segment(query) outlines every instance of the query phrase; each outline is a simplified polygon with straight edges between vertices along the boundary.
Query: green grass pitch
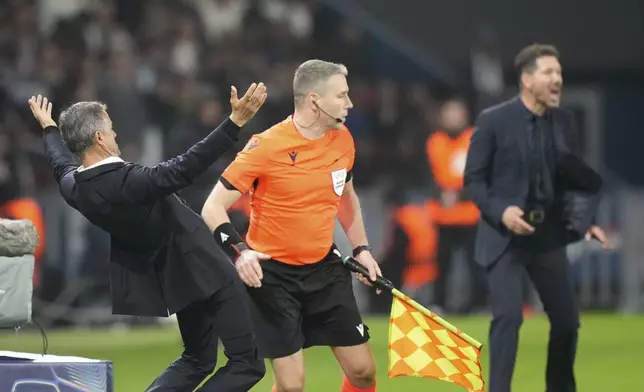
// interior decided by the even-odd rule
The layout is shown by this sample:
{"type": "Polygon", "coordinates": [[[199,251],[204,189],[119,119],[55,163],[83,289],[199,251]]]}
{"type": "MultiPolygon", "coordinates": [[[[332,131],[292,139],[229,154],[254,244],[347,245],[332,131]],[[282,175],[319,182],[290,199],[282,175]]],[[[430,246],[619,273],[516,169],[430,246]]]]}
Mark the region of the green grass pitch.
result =
{"type": "MultiPolygon", "coordinates": [[[[113,360],[116,392],[142,392],[158,374],[181,353],[181,345],[178,331],[171,327],[123,331],[93,330],[62,330],[49,332],[49,353],[113,360]]],[[[579,391],[641,391],[642,357],[644,350],[644,316],[626,316],[586,314],[582,319],[576,369],[579,391]]],[[[522,327],[518,361],[512,390],[524,392],[543,392],[548,328],[547,318],[540,315],[526,321],[522,327]]],[[[448,392],[465,391],[460,387],[437,380],[408,377],[387,378],[387,344],[388,324],[386,318],[371,318],[366,320],[372,336],[371,342],[378,366],[377,391],[419,391],[448,392]]],[[[306,381],[306,392],[331,392],[340,390],[341,378],[340,370],[328,348],[313,348],[305,352],[307,376],[306,381]]],[[[0,350],[39,352],[43,344],[38,332],[24,331],[17,334],[13,332],[0,332],[0,350]]],[[[485,344],[489,319],[485,317],[446,317],[449,321],[485,344]]],[[[269,366],[267,375],[252,391],[270,392],[272,383],[272,374],[269,366]]],[[[483,371],[487,374],[487,351],[484,346],[482,357],[483,371]]],[[[219,364],[226,361],[221,354],[219,364]]]]}

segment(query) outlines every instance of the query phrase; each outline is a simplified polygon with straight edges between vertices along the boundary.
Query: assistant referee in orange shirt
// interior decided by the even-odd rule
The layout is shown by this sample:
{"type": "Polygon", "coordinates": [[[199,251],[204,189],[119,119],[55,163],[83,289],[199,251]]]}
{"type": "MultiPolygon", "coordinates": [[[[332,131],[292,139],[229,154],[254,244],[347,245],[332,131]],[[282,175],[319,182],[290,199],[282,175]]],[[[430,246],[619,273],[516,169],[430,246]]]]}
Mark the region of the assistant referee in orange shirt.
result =
{"type": "MultiPolygon", "coordinates": [[[[302,349],[313,346],[330,346],[344,372],[343,392],[375,392],[375,363],[368,343],[369,333],[361,318],[353,292],[351,273],[343,267],[340,253],[333,243],[334,221],[337,216],[353,247],[355,258],[368,269],[373,282],[381,273],[368,245],[358,199],[353,186],[351,170],[354,164],[355,150],[353,139],[344,122],[352,106],[347,81],[347,68],[343,65],[317,60],[310,60],[297,67],[293,82],[295,109],[293,115],[252,138],[226,170],[205,203],[202,213],[215,238],[234,260],[241,279],[248,285],[261,355],[271,360],[275,378],[274,391],[304,391],[304,361],[302,349]],[[251,216],[246,242],[234,231],[226,212],[234,202],[248,190],[251,194],[251,216]]],[[[366,277],[357,276],[365,283],[370,284],[366,277]]]]}

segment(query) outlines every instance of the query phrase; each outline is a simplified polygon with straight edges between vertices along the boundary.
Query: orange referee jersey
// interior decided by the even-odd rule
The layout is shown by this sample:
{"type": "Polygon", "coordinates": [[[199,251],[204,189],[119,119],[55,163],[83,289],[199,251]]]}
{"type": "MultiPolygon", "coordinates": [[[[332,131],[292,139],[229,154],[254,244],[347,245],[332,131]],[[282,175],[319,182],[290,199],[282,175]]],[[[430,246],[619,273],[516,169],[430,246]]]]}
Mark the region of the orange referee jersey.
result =
{"type": "Polygon", "coordinates": [[[290,117],[265,131],[252,137],[246,146],[222,174],[222,179],[242,193],[251,192],[250,224],[246,240],[252,249],[268,254],[277,261],[293,265],[311,264],[322,260],[328,253],[333,243],[335,219],[342,194],[354,163],[355,153],[353,138],[346,127],[328,131],[320,139],[308,140],[298,132],[290,117]]]}

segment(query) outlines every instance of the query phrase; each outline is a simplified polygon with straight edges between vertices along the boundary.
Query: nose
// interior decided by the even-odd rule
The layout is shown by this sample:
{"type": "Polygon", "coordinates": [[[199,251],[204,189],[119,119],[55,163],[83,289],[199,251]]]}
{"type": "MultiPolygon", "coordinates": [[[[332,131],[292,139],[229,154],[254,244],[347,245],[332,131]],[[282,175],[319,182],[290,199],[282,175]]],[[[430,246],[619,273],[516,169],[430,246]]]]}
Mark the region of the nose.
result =
{"type": "Polygon", "coordinates": [[[353,104],[350,98],[347,98],[347,109],[349,109],[353,108],[353,104]]]}

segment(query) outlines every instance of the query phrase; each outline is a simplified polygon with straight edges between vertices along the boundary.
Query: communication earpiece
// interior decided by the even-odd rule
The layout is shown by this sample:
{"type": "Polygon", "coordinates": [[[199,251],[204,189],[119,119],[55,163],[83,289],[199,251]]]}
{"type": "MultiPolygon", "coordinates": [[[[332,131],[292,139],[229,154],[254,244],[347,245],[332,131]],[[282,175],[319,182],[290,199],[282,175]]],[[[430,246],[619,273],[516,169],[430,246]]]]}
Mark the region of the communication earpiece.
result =
{"type": "Polygon", "coordinates": [[[334,117],[324,110],[318,105],[317,101],[314,100],[313,103],[321,112],[333,119],[338,123],[342,123],[342,119],[334,117]]]}

